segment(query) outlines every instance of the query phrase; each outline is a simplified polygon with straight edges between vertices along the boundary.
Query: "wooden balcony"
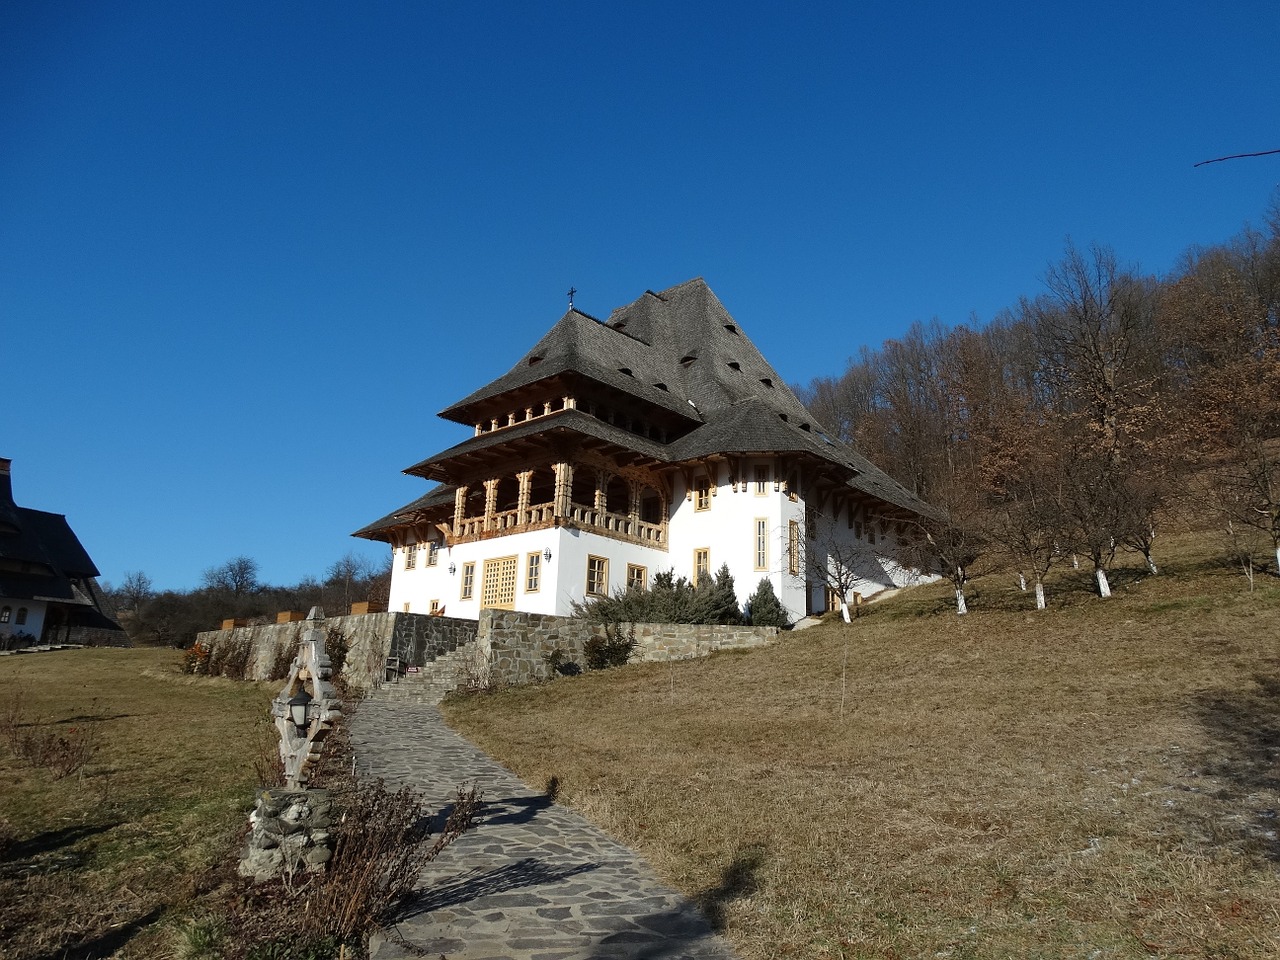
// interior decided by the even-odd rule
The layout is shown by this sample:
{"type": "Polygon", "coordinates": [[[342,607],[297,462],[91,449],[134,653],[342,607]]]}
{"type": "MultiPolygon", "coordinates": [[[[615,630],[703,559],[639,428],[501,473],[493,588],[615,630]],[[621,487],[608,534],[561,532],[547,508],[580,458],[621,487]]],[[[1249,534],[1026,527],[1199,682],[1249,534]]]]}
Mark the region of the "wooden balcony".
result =
{"type": "Polygon", "coordinates": [[[554,503],[544,503],[531,506],[523,510],[498,511],[488,517],[465,517],[457,526],[450,540],[453,544],[477,541],[512,534],[560,526],[571,527],[594,532],[621,540],[656,549],[667,550],[667,522],[653,523],[571,502],[567,513],[558,517],[554,514],[554,503]]]}

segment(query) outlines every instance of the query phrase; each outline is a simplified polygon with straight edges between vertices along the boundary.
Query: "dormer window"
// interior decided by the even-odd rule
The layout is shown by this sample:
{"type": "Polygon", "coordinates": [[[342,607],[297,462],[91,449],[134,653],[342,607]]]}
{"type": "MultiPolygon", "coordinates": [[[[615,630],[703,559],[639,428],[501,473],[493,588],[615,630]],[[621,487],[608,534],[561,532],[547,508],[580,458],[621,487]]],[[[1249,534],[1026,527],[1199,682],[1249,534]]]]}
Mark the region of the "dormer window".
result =
{"type": "Polygon", "coordinates": [[[812,432],[810,424],[806,423],[801,423],[799,428],[806,432],[812,432]]]}
{"type": "Polygon", "coordinates": [[[737,328],[733,323],[723,324],[724,328],[731,334],[736,335],[740,334],[737,328]]]}
{"type": "Polygon", "coordinates": [[[696,358],[692,355],[686,355],[679,360],[681,367],[688,367],[694,362],[696,358]]]}
{"type": "Polygon", "coordinates": [[[659,382],[654,384],[656,388],[664,391],[665,392],[669,392],[668,386],[664,383],[659,382]]]}
{"type": "Polygon", "coordinates": [[[729,361],[727,365],[732,369],[736,371],[740,371],[742,366],[736,361],[729,361]]]}
{"type": "Polygon", "coordinates": [[[779,413],[778,415],[783,422],[789,422],[789,418],[787,414],[783,413],[779,413]]]}
{"type": "Polygon", "coordinates": [[[630,377],[634,377],[632,370],[629,368],[624,367],[622,368],[618,368],[618,372],[630,377]]]}
{"type": "Polygon", "coordinates": [[[774,385],[771,378],[761,378],[760,381],[765,387],[772,389],[774,385]]]}
{"type": "Polygon", "coordinates": [[[529,358],[527,362],[527,366],[533,366],[541,362],[544,358],[540,355],[534,355],[529,358]]]}

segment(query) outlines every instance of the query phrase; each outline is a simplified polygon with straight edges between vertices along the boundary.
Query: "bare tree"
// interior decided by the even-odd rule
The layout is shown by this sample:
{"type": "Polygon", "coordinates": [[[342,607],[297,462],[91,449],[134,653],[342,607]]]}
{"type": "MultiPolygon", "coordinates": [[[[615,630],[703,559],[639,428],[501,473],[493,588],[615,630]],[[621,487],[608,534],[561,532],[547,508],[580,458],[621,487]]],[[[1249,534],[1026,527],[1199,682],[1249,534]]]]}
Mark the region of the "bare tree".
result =
{"type": "Polygon", "coordinates": [[[259,587],[257,561],[245,556],[237,556],[220,565],[206,569],[202,575],[202,585],[209,589],[228,592],[237,598],[253,592],[259,587]]]}
{"type": "Polygon", "coordinates": [[[122,607],[137,614],[140,610],[154,595],[152,580],[142,571],[128,571],[120,587],[113,591],[115,597],[122,607]]]}

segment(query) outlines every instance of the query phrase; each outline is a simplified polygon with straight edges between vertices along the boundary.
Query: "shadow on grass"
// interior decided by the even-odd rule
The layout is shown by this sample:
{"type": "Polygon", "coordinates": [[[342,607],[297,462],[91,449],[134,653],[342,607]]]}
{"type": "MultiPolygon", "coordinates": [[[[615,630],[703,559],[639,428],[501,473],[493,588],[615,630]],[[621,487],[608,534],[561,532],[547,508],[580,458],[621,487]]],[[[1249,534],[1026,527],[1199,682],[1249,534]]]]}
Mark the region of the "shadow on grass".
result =
{"type": "Polygon", "coordinates": [[[1218,821],[1234,821],[1240,825],[1234,832],[1242,839],[1247,850],[1273,861],[1280,862],[1280,723],[1280,674],[1257,674],[1252,689],[1210,692],[1201,695],[1195,704],[1198,718],[1217,747],[1201,761],[1204,772],[1218,779],[1220,786],[1213,798],[1228,808],[1218,821]]]}
{"type": "Polygon", "coordinates": [[[89,959],[112,956],[144,929],[157,921],[164,911],[164,907],[159,905],[146,913],[126,923],[114,926],[108,930],[97,935],[75,943],[65,943],[56,949],[35,959],[37,960],[71,960],[77,958],[89,959]]]}
{"type": "Polygon", "coordinates": [[[765,862],[766,849],[758,844],[739,848],[732,861],[723,870],[719,884],[700,893],[696,898],[697,903],[714,929],[722,933],[726,925],[726,907],[731,901],[749,896],[761,888],[756,874],[765,862]]]}
{"type": "Polygon", "coordinates": [[[73,826],[41,832],[27,839],[10,845],[4,852],[5,863],[2,872],[7,873],[20,871],[30,864],[23,863],[55,852],[63,848],[74,845],[83,839],[111,830],[119,824],[112,822],[98,824],[73,826]]]}

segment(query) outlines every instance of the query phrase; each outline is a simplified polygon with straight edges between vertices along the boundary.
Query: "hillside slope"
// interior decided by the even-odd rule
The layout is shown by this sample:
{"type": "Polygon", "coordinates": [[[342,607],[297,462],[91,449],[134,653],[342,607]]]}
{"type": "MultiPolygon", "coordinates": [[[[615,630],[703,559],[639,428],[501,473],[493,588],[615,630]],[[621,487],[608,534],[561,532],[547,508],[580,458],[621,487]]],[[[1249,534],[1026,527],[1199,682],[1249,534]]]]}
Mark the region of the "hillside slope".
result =
{"type": "Polygon", "coordinates": [[[446,702],[449,720],[536,786],[557,777],[562,798],[644,853],[665,879],[701,900],[746,957],[1153,957],[1270,957],[1280,954],[1280,580],[1262,577],[1251,594],[1242,575],[1216,562],[1212,543],[1189,535],[1165,551],[1162,576],[1118,569],[1115,598],[1104,602],[1089,595],[1089,572],[1065,569],[1050,582],[1050,609],[1038,614],[1006,576],[976,583],[969,617],[955,617],[945,587],[918,588],[871,608],[864,619],[790,634],[767,650],[670,665],[643,665],[446,702]]]}

